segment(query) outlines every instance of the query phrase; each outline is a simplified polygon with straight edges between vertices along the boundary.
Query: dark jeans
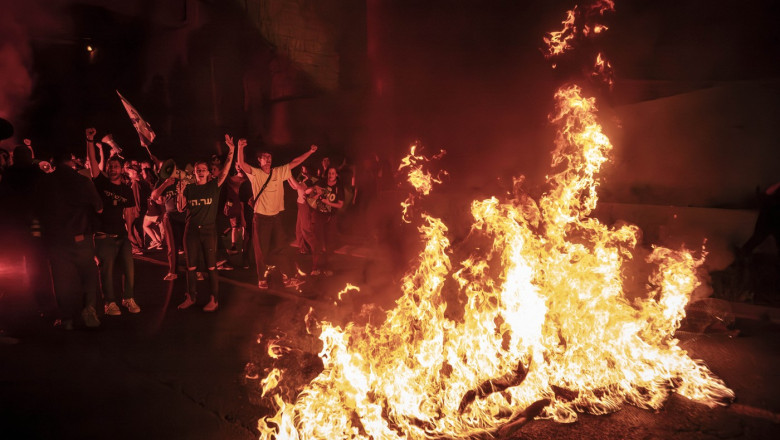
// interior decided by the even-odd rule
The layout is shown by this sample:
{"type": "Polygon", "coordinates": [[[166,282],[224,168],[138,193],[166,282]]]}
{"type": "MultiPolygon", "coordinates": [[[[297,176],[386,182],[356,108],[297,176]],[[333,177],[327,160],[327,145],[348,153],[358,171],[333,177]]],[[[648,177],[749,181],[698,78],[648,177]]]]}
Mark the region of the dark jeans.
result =
{"type": "Polygon", "coordinates": [[[287,262],[282,261],[282,250],[285,242],[284,237],[280,214],[269,216],[255,213],[253,219],[253,247],[255,256],[258,281],[265,278],[266,265],[268,261],[275,262],[280,270],[284,272],[288,268],[281,265],[287,262]]]}
{"type": "Polygon", "coordinates": [[[53,285],[60,312],[63,319],[73,319],[79,316],[80,311],[87,306],[96,307],[98,292],[98,269],[94,261],[95,249],[91,237],[87,237],[81,241],[66,245],[52,245],[48,247],[48,255],[53,285]]]}
{"type": "Polygon", "coordinates": [[[313,233],[312,235],[314,239],[312,244],[313,264],[313,269],[321,269],[327,266],[328,255],[332,253],[337,232],[337,222],[334,215],[316,210],[311,210],[311,225],[313,233]]]}
{"type": "Polygon", "coordinates": [[[118,260],[123,273],[124,283],[123,299],[129,299],[134,297],[134,265],[130,240],[126,237],[101,236],[100,234],[95,234],[95,253],[98,259],[100,266],[100,278],[102,290],[105,302],[116,302],[116,297],[114,291],[114,280],[113,276],[115,263],[118,260]]]}
{"type": "Polygon", "coordinates": [[[245,226],[244,233],[244,237],[242,243],[242,266],[249,266],[252,259],[253,249],[253,223],[254,225],[253,214],[250,206],[246,205],[244,207],[244,222],[245,226]]]}
{"type": "Polygon", "coordinates": [[[184,232],[184,224],[183,222],[171,219],[169,214],[167,213],[163,215],[162,225],[164,233],[166,245],[168,265],[169,265],[169,273],[177,273],[177,268],[178,250],[182,249],[182,245],[184,232]]]}
{"type": "Polygon", "coordinates": [[[199,261],[204,260],[209,274],[209,279],[211,291],[211,295],[218,301],[218,273],[216,269],[216,260],[217,238],[216,227],[214,224],[201,226],[193,225],[188,223],[185,228],[184,237],[184,246],[187,268],[187,288],[190,296],[194,301],[197,296],[196,276],[197,266],[199,261]]]}

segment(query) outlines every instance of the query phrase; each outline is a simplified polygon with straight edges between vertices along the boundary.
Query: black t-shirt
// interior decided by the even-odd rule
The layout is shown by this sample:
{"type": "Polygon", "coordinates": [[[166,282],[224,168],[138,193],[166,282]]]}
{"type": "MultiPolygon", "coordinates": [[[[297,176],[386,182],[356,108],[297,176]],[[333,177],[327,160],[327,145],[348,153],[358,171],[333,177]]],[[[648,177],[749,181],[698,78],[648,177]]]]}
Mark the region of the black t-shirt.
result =
{"type": "MultiPolygon", "coordinates": [[[[322,196],[332,203],[336,203],[338,201],[344,201],[344,188],[338,180],[335,185],[328,185],[326,178],[317,182],[314,186],[321,188],[322,196]]],[[[318,211],[333,214],[339,209],[330,206],[318,201],[316,204],[318,211]]]]}
{"type": "Polygon", "coordinates": [[[215,224],[218,210],[218,204],[220,192],[220,188],[218,180],[214,179],[202,185],[193,183],[186,186],[183,193],[186,200],[186,223],[194,225],[211,225],[215,224]]]}
{"type": "Polygon", "coordinates": [[[96,212],[102,208],[102,201],[95,187],[87,177],[81,175],[74,170],[64,165],[59,165],[54,172],[43,176],[36,189],[37,210],[41,223],[44,240],[50,243],[56,243],[73,244],[76,237],[80,235],[90,238],[93,231],[92,221],[96,212]]]}
{"type": "MultiPolygon", "coordinates": [[[[184,222],[185,217],[183,213],[179,212],[177,206],[177,186],[180,180],[176,179],[174,183],[167,187],[161,195],[162,203],[162,212],[166,214],[171,221],[184,222]]],[[[165,180],[162,180],[158,183],[161,185],[165,180]]]]}
{"type": "Polygon", "coordinates": [[[119,184],[113,183],[102,173],[93,179],[93,181],[103,202],[103,212],[98,215],[98,224],[95,231],[113,235],[126,236],[127,232],[123,216],[124,208],[132,207],[136,206],[132,188],[128,185],[123,183],[119,184]]]}
{"type": "Polygon", "coordinates": [[[152,188],[149,182],[145,180],[141,179],[136,182],[138,189],[139,200],[136,200],[140,215],[145,215],[147,211],[148,207],[148,202],[151,194],[152,188]]]}
{"type": "Polygon", "coordinates": [[[164,209],[160,203],[150,197],[147,202],[147,209],[145,215],[151,217],[158,217],[164,213],[164,209]]]}

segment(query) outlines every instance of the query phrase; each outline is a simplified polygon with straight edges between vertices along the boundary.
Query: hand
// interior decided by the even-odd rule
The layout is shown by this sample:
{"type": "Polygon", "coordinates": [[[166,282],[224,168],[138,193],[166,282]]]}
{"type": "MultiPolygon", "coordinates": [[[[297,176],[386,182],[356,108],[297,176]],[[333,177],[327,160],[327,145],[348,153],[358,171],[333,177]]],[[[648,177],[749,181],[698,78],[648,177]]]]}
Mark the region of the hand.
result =
{"type": "Polygon", "coordinates": [[[238,140],[238,147],[240,148],[244,148],[247,144],[247,143],[246,139],[242,138],[238,140]]]}
{"type": "Polygon", "coordinates": [[[94,139],[94,137],[96,133],[96,129],[92,127],[86,129],[86,138],[90,140],[94,139]]]}
{"type": "Polygon", "coordinates": [[[309,152],[312,153],[316,152],[318,148],[317,145],[312,144],[310,148],[309,152]]]}
{"type": "Polygon", "coordinates": [[[228,135],[229,134],[225,134],[225,142],[230,148],[234,148],[234,146],[233,137],[228,135]]]}

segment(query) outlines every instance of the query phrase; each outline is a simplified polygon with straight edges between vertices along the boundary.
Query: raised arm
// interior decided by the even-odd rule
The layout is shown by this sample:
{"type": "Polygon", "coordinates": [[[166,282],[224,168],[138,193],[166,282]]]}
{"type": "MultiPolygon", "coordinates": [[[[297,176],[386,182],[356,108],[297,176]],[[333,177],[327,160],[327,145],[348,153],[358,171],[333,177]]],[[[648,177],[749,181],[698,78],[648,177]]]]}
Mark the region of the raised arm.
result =
{"type": "Polygon", "coordinates": [[[184,182],[180,180],[178,184],[179,186],[177,189],[177,210],[182,213],[185,209],[186,205],[186,198],[184,194],[184,182]]]}
{"type": "Polygon", "coordinates": [[[101,169],[97,161],[95,153],[95,142],[94,138],[96,133],[96,129],[91,127],[86,129],[86,142],[87,158],[89,162],[90,168],[89,166],[91,177],[93,178],[97,177],[101,171],[101,169]]]}
{"type": "Polygon", "coordinates": [[[306,187],[301,184],[294,179],[293,177],[289,177],[287,180],[288,184],[292,187],[291,188],[297,191],[300,190],[305,190],[306,187]]]}
{"type": "Polygon", "coordinates": [[[299,165],[304,161],[312,154],[317,151],[318,146],[314,145],[311,145],[310,149],[308,151],[292,160],[289,165],[290,170],[291,170],[299,165]]]}
{"type": "Polygon", "coordinates": [[[162,163],[150,150],[148,146],[144,145],[142,145],[148,154],[155,170],[156,171],[158,170],[161,163],[162,163]]]}
{"type": "Polygon", "coordinates": [[[97,147],[99,154],[99,169],[101,172],[104,171],[105,167],[105,155],[104,151],[103,144],[99,142],[95,142],[95,146],[97,147]]]}
{"type": "MultiPolygon", "coordinates": [[[[244,148],[247,144],[246,139],[240,138],[238,142],[237,162],[242,170],[248,175],[252,173],[252,168],[245,160],[244,148]]],[[[226,133],[225,138],[226,145],[232,150],[235,148],[232,137],[227,134],[226,133]]]]}
{"type": "Polygon", "coordinates": [[[232,142],[228,143],[226,140],[226,143],[229,149],[218,183],[218,186],[222,186],[229,174],[231,169],[234,153],[235,147],[232,142]]]}
{"type": "Polygon", "coordinates": [[[175,177],[171,176],[165,180],[156,188],[151,192],[150,198],[155,199],[155,200],[161,197],[163,193],[169,186],[175,182],[175,177]]]}

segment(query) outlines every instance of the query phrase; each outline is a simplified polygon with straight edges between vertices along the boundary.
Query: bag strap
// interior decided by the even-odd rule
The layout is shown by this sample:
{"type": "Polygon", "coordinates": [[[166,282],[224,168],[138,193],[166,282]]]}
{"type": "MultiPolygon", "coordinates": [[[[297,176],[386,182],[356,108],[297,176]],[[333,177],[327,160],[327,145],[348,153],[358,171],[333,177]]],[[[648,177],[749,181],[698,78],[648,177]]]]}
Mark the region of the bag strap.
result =
{"type": "Polygon", "coordinates": [[[273,172],[273,168],[272,168],[269,173],[267,178],[257,195],[250,199],[250,205],[253,207],[256,201],[263,192],[267,186],[269,182],[273,172]]]}

